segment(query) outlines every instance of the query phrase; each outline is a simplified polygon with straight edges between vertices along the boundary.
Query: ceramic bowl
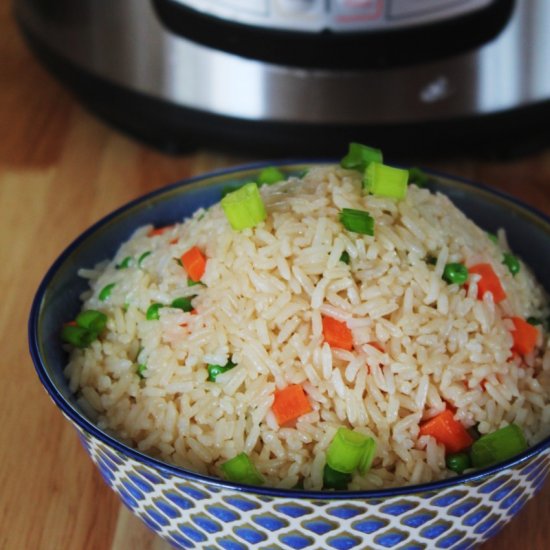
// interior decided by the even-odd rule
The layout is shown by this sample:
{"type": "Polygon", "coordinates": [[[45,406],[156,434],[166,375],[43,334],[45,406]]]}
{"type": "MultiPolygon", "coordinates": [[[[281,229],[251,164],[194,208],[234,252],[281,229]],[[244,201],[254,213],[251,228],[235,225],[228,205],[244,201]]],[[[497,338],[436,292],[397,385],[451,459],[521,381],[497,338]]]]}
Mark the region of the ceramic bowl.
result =
{"type": "MultiPolygon", "coordinates": [[[[485,541],[502,528],[541,487],[550,466],[550,439],[545,440],[513,459],[490,468],[439,482],[377,491],[347,492],[312,492],[251,487],[204,476],[160,462],[125,445],[98,429],[79,408],[62,373],[67,358],[59,340],[59,327],[80,309],[79,297],[86,283],[77,276],[77,270],[113,256],[119,245],[143,224],[164,225],[180,220],[198,208],[219,201],[224,185],[252,180],[264,166],[253,165],[215,173],[166,187],[128,204],[100,221],[77,238],[61,255],[47,273],[38,290],[32,308],[29,325],[30,350],[40,379],[55,403],[78,431],[84,446],[109,486],[118,493],[123,502],[153,530],[176,547],[242,550],[251,548],[288,549],[316,548],[341,550],[356,548],[392,548],[407,549],[442,548],[465,549],[485,541]]],[[[490,231],[505,227],[511,246],[534,270],[539,280],[545,281],[550,270],[550,222],[548,218],[513,199],[479,185],[432,173],[432,187],[443,192],[481,226],[490,231]]],[[[279,163],[279,168],[287,174],[301,173],[310,163],[279,163]]]]}

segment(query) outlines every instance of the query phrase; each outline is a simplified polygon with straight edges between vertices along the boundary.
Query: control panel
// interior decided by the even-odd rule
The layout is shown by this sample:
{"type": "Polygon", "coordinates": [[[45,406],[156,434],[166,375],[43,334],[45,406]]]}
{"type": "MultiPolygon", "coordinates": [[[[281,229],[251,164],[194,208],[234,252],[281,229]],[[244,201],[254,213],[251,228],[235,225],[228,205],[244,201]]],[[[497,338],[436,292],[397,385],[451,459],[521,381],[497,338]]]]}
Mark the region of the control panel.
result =
{"type": "Polygon", "coordinates": [[[230,22],[282,31],[317,32],[328,30],[339,32],[347,32],[386,30],[416,26],[448,20],[469,14],[493,4],[497,0],[173,0],[183,6],[230,22]]]}

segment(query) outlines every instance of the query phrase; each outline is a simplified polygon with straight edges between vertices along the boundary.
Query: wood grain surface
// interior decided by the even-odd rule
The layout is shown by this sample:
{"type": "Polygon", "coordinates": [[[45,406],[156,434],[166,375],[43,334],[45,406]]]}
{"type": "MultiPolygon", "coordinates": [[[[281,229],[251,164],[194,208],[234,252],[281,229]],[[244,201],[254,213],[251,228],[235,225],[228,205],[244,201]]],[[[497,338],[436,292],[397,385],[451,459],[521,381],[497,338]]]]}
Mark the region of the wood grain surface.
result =
{"type": "MultiPolygon", "coordinates": [[[[165,550],[169,547],[130,514],[104,482],[81,447],[73,428],[66,422],[41,387],[28,354],[26,324],[33,295],[45,271],[65,246],[92,222],[127,201],[164,184],[204,171],[257,159],[241,158],[207,150],[176,157],[156,152],[121,135],[84,111],[32,58],[17,33],[7,2],[0,2],[0,309],[0,406],[2,422],[0,430],[0,550],[40,549],[165,550]]],[[[449,172],[482,181],[517,196],[550,214],[550,148],[527,158],[498,163],[461,159],[423,163],[449,172]]],[[[544,549],[550,547],[550,487],[548,483],[511,524],[482,548],[486,550],[507,549],[544,549]]]]}

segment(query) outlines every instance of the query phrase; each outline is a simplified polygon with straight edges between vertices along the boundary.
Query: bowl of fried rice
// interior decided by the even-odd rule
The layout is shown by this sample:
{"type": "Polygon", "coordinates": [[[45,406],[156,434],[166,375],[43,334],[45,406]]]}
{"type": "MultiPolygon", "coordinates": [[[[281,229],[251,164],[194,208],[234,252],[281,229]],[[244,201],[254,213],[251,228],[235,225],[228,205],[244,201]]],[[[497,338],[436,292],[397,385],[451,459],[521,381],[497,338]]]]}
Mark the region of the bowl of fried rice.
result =
{"type": "Polygon", "coordinates": [[[83,444],[107,483],[136,515],[174,546],[184,548],[471,548],[491,537],[511,519],[544,482],[550,462],[550,348],[548,287],[550,221],[542,214],[504,194],[459,178],[386,164],[380,150],[353,143],[347,155],[339,161],[274,161],[220,171],[167,186],[121,207],[84,232],[57,258],[36,293],[29,321],[30,352],[45,389],[79,433],[83,444]]]}

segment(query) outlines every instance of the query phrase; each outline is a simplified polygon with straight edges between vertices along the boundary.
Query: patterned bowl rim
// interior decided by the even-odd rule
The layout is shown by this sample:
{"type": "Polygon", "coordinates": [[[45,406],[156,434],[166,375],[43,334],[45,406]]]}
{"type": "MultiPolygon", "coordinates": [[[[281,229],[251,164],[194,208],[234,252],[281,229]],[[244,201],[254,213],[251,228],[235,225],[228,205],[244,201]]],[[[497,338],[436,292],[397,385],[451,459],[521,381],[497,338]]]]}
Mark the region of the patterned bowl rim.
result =
{"type": "MultiPolygon", "coordinates": [[[[260,161],[212,171],[167,185],[134,199],[101,218],[73,240],[57,258],[42,279],[32,303],[28,324],[28,337],[30,354],[40,381],[54,402],[77,427],[116,451],[169,476],[173,476],[222,489],[273,497],[325,500],[377,499],[438,490],[471,482],[480,482],[489,477],[504,470],[520,466],[550,447],[550,436],[513,458],[486,468],[453,477],[427,483],[371,490],[333,492],[254,486],[231,482],[218,478],[197,473],[162,461],[147,455],[123,443],[101,430],[89,420],[72,404],[66,400],[49,375],[41,349],[41,344],[39,336],[42,306],[50,283],[70,256],[99,230],[104,229],[113,221],[125,215],[129,215],[155,199],[168,200],[192,190],[209,187],[216,178],[242,176],[272,165],[296,171],[313,165],[338,163],[336,159],[291,159],[260,161]]],[[[492,201],[499,202],[542,228],[550,238],[550,217],[542,212],[507,193],[468,179],[449,175],[435,170],[423,169],[424,172],[435,178],[440,185],[457,188],[464,192],[476,194],[492,201]]]]}

